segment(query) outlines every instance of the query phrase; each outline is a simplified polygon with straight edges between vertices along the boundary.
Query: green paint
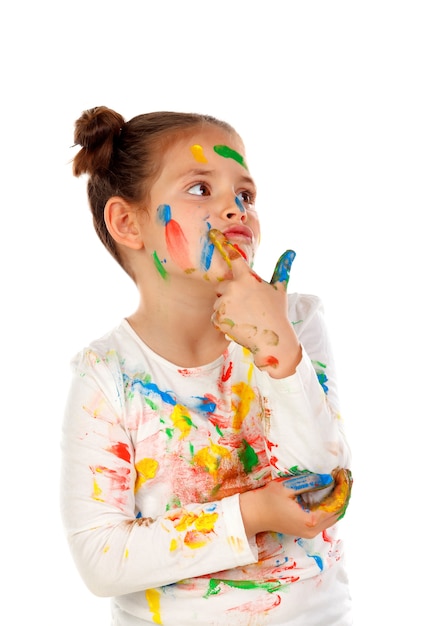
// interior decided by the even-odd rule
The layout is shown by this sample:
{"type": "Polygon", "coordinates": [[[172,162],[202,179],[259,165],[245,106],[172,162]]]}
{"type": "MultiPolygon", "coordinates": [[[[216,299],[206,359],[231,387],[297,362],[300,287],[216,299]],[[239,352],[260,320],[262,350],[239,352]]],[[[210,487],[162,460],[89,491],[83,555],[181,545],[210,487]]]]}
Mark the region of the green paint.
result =
{"type": "Polygon", "coordinates": [[[312,360],[312,363],[316,366],[318,366],[324,369],[328,366],[327,365],[317,360],[312,360]]]}
{"type": "Polygon", "coordinates": [[[224,145],[215,145],[214,150],[217,154],[225,158],[229,158],[233,159],[241,165],[246,169],[248,168],[244,160],[244,157],[234,150],[224,145]]]}
{"type": "Polygon", "coordinates": [[[165,508],[166,511],[169,511],[174,509],[175,508],[181,508],[181,502],[179,498],[175,496],[172,496],[171,500],[168,503],[165,508]]]}
{"type": "Polygon", "coordinates": [[[168,276],[167,272],[163,266],[157,255],[156,250],[153,254],[153,257],[154,263],[158,271],[165,280],[168,276]]]}
{"type": "Polygon", "coordinates": [[[254,450],[248,443],[246,440],[243,440],[244,449],[238,452],[238,456],[244,467],[245,473],[250,473],[255,466],[259,463],[258,455],[254,450]]]}
{"type": "Polygon", "coordinates": [[[220,483],[219,483],[212,489],[211,496],[214,497],[215,497],[218,492],[221,488],[222,484],[220,483]]]}
{"type": "Polygon", "coordinates": [[[282,584],[278,581],[271,581],[263,582],[248,580],[238,580],[216,579],[211,579],[209,583],[209,587],[204,597],[206,598],[220,593],[222,584],[226,585],[230,587],[248,590],[249,589],[263,589],[270,593],[274,592],[281,588],[282,584]]]}
{"type": "Polygon", "coordinates": [[[147,405],[154,411],[156,411],[158,410],[158,406],[155,402],[150,399],[146,397],[145,396],[144,400],[147,405]]]}

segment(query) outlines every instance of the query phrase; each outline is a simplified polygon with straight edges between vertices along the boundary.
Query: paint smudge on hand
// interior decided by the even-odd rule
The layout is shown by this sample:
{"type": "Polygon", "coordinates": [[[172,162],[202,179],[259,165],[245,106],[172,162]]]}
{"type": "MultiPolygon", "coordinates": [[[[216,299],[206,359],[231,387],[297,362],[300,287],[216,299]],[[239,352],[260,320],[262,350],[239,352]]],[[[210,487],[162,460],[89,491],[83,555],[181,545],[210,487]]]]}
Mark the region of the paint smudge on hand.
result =
{"type": "Polygon", "coordinates": [[[240,257],[240,253],[236,250],[234,246],[227,241],[223,233],[217,229],[211,229],[208,234],[210,240],[216,248],[221,254],[224,259],[230,268],[232,268],[231,261],[236,259],[240,257]]]}
{"type": "Polygon", "coordinates": [[[287,250],[281,255],[276,264],[270,284],[274,285],[278,283],[283,283],[286,289],[289,281],[291,267],[296,255],[296,253],[292,250],[287,250]]]}

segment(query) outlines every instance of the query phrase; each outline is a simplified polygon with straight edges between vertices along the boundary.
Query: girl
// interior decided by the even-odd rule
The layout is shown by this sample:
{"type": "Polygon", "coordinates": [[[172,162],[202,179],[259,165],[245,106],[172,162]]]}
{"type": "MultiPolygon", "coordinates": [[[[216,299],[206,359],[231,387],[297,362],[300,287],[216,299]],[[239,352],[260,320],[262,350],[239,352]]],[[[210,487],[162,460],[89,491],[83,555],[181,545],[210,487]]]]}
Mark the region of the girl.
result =
{"type": "Polygon", "coordinates": [[[336,470],[348,467],[350,458],[339,415],[334,370],[318,297],[286,293],[293,253],[289,250],[280,258],[270,284],[251,270],[261,231],[255,207],[256,188],[248,168],[243,142],[231,126],[208,115],[165,112],[142,114],[126,122],[120,114],[103,106],[85,111],[75,124],[75,143],[81,146],[73,161],[74,175],[88,174],[88,197],[98,237],[139,288],[138,310],[74,357],[72,384],[66,408],[63,433],[62,513],[70,547],[81,575],[93,594],[112,597],[112,625],[218,626],[351,625],[350,600],[337,521],[344,513],[351,489],[350,473],[336,470]],[[286,485],[282,476],[309,471],[336,476],[336,488],[321,505],[310,504],[286,485]]]}

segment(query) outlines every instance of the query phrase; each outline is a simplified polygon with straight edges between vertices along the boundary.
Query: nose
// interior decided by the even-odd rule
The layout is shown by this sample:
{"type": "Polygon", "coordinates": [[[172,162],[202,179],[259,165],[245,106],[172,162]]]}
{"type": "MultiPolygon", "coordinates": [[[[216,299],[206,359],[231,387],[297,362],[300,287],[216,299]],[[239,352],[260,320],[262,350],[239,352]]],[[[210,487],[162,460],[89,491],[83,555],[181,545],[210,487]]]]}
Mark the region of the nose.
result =
{"type": "Polygon", "coordinates": [[[243,203],[237,195],[231,194],[226,202],[226,206],[223,210],[223,214],[226,220],[231,221],[241,221],[242,223],[246,222],[247,218],[247,214],[246,209],[243,203]]]}

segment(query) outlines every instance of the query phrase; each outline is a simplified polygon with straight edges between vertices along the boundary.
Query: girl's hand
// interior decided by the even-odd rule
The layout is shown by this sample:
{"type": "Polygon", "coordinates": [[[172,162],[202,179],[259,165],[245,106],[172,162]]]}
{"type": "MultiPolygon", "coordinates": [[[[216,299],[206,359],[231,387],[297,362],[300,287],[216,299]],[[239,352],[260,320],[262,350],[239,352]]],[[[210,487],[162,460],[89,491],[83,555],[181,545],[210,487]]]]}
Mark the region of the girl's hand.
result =
{"type": "Polygon", "coordinates": [[[223,281],[220,285],[212,317],[213,325],[228,337],[253,352],[255,364],[261,369],[266,369],[273,378],[280,378],[293,374],[301,358],[301,347],[287,315],[287,287],[291,266],[295,256],[294,251],[288,250],[278,260],[270,283],[263,281],[248,265],[240,253],[228,242],[220,231],[214,229],[209,232],[209,237],[231,269],[232,278],[223,281]]]}
{"type": "Polygon", "coordinates": [[[262,531],[271,531],[308,539],[313,537],[335,524],[343,514],[343,499],[340,494],[344,485],[336,487],[329,498],[331,505],[327,510],[320,509],[312,510],[305,509],[297,502],[298,492],[287,488],[283,484],[283,477],[270,481],[265,487],[245,492],[240,495],[240,509],[248,538],[262,531]],[[333,505],[335,494],[338,499],[337,506],[333,505]]]}

